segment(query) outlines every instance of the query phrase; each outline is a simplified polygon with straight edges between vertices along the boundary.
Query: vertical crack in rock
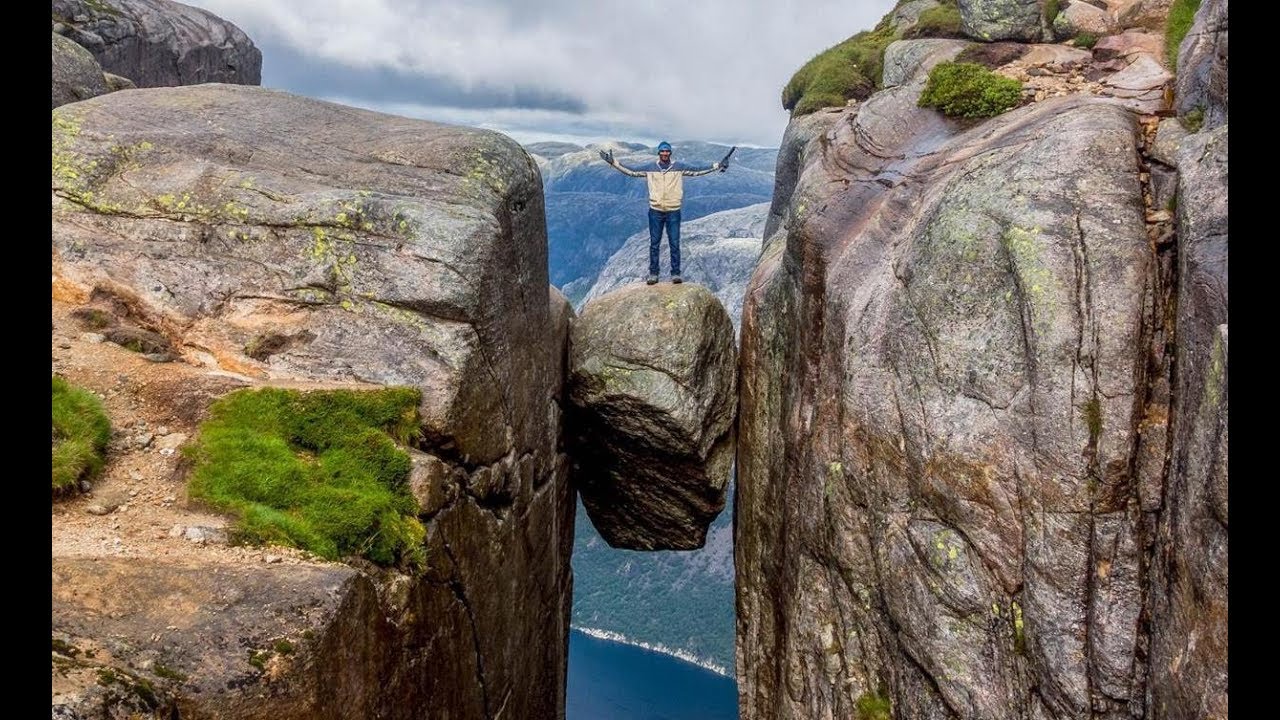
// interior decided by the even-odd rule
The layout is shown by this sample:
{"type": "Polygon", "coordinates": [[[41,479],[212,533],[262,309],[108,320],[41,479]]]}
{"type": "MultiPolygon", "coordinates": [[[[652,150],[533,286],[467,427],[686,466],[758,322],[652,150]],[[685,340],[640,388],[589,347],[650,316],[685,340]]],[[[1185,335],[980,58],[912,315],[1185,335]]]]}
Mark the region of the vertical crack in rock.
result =
{"type": "MultiPolygon", "coordinates": [[[[1009,245],[1007,234],[1008,230],[1003,230],[1001,236],[999,246],[1008,268],[1010,280],[1013,284],[1018,307],[1023,346],[1024,374],[1028,391],[1028,402],[1032,417],[1038,417],[1040,413],[1037,407],[1037,378],[1038,374],[1037,347],[1035,334],[1033,309],[1023,282],[1015,255],[1009,245]]],[[[1030,422],[1029,429],[1033,453],[1039,454],[1037,422],[1030,422]]]]}
{"type": "Polygon", "coordinates": [[[490,709],[490,695],[486,678],[485,665],[485,658],[480,644],[479,627],[472,607],[463,584],[456,574],[459,563],[446,537],[442,534],[442,545],[454,570],[454,575],[447,580],[447,584],[456,599],[462,606],[468,618],[473,649],[477,665],[477,680],[481,689],[482,703],[486,720],[493,720],[493,715],[490,709]]]}

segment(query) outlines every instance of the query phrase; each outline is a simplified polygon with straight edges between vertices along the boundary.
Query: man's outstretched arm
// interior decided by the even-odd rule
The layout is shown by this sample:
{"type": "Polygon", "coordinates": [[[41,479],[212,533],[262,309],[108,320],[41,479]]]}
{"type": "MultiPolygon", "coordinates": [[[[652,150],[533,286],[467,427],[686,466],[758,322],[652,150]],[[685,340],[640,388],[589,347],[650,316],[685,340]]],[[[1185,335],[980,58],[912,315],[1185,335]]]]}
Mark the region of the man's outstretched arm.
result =
{"type": "Polygon", "coordinates": [[[606,151],[603,150],[598,152],[600,156],[605,162],[624,174],[634,177],[644,177],[646,173],[627,168],[613,158],[612,150],[606,151]]]}
{"type": "Polygon", "coordinates": [[[718,170],[723,172],[729,167],[729,160],[736,148],[734,145],[721,161],[712,164],[711,168],[705,169],[685,169],[682,174],[686,176],[697,176],[709,174],[718,170]]]}
{"type": "Polygon", "coordinates": [[[714,172],[720,169],[720,163],[717,162],[712,164],[709,168],[698,169],[690,168],[681,170],[682,175],[690,177],[706,175],[714,172]]]}

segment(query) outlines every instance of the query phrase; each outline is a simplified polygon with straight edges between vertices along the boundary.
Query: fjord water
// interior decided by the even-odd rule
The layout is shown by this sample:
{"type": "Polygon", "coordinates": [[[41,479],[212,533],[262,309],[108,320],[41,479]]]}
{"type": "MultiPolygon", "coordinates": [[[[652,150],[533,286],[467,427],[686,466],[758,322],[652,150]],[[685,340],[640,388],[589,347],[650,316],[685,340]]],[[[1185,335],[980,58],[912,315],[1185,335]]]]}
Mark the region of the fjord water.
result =
{"type": "Polygon", "coordinates": [[[570,632],[566,714],[566,720],[736,720],[738,713],[736,684],[734,680],[672,656],[617,642],[595,638],[575,629],[570,632]]]}

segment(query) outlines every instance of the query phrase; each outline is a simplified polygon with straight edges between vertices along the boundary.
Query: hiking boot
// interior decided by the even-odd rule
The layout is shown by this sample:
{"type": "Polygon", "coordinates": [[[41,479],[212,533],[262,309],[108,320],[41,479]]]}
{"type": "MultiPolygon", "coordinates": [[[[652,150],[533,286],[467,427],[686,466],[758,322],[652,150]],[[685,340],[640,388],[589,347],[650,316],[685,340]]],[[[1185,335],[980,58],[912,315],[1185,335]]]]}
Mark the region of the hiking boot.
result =
{"type": "Polygon", "coordinates": [[[674,284],[681,284],[683,281],[681,275],[677,274],[672,276],[671,281],[674,284]]]}
{"type": "Polygon", "coordinates": [[[657,284],[658,280],[658,275],[649,275],[646,281],[646,285],[652,285],[657,284]]]}

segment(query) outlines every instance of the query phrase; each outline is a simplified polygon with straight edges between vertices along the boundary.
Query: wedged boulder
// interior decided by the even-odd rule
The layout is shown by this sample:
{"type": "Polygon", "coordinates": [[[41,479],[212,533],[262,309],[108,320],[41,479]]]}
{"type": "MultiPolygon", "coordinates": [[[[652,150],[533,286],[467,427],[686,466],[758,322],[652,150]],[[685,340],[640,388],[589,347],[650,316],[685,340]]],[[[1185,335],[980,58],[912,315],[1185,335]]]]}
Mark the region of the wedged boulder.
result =
{"type": "Polygon", "coordinates": [[[423,394],[414,479],[426,531],[427,569],[403,582],[403,604],[378,610],[392,621],[399,672],[368,688],[398,709],[388,717],[427,706],[453,718],[554,717],[562,711],[571,584],[569,560],[574,512],[566,460],[559,448],[567,305],[549,294],[542,186],[534,163],[516,142],[496,133],[396,117],[250,86],[212,84],[109,94],[52,110],[52,247],[55,296],[63,302],[92,303],[165,340],[181,361],[264,381],[357,382],[416,386],[423,394]]]}
{"type": "Polygon", "coordinates": [[[904,84],[913,80],[925,78],[930,70],[939,63],[952,60],[971,43],[962,40],[946,39],[918,39],[914,40],[899,40],[889,44],[885,51],[883,63],[882,86],[888,88],[904,84]]]}
{"type": "Polygon", "coordinates": [[[1171,167],[1177,167],[1178,161],[1179,149],[1182,142],[1190,134],[1177,118],[1164,118],[1159,122],[1154,140],[1149,149],[1151,157],[1171,167]]]}
{"type": "Polygon", "coordinates": [[[56,33],[52,33],[52,57],[51,90],[52,108],[104,94],[110,91],[101,67],[91,54],[82,47],[56,33]]]}
{"type": "Polygon", "coordinates": [[[963,32],[974,39],[989,41],[1006,39],[1026,41],[1036,41],[1047,39],[1042,14],[1042,0],[958,0],[963,32]]]}
{"type": "Polygon", "coordinates": [[[52,16],[65,35],[90,51],[105,71],[126,77],[140,87],[180,86],[214,82],[256,85],[261,82],[261,52],[247,35],[235,25],[205,10],[169,0],[52,0],[52,16]]]}
{"type": "Polygon", "coordinates": [[[743,306],[736,537],[740,711],[744,717],[854,717],[868,701],[890,702],[899,720],[951,717],[991,719],[1123,717],[1144,702],[1144,524],[1131,475],[1145,413],[1158,266],[1146,236],[1134,115],[1116,104],[1080,96],[1046,100],[979,123],[957,123],[914,105],[919,89],[908,85],[880,92],[839,116],[825,136],[811,141],[784,216],[787,222],[765,250],[743,306]]]}
{"type": "Polygon", "coordinates": [[[1192,26],[1179,47],[1175,101],[1174,110],[1181,117],[1196,110],[1203,112],[1203,129],[1212,129],[1227,122],[1228,78],[1228,17],[1226,0],[1204,0],[1197,12],[1192,26]]]}
{"type": "Polygon", "coordinates": [[[1228,716],[1228,375],[1228,125],[1190,136],[1180,146],[1178,162],[1178,277],[1176,381],[1171,465],[1157,541],[1163,551],[1156,554],[1152,617],[1151,681],[1152,703],[1162,717],[1184,719],[1228,716]]]}
{"type": "Polygon", "coordinates": [[[572,478],[595,529],[614,547],[642,550],[690,550],[703,546],[708,525],[722,511],[733,462],[737,372],[733,324],[722,306],[707,288],[687,283],[628,286],[589,302],[572,326],[568,388],[570,455],[574,463],[572,478]]]}

